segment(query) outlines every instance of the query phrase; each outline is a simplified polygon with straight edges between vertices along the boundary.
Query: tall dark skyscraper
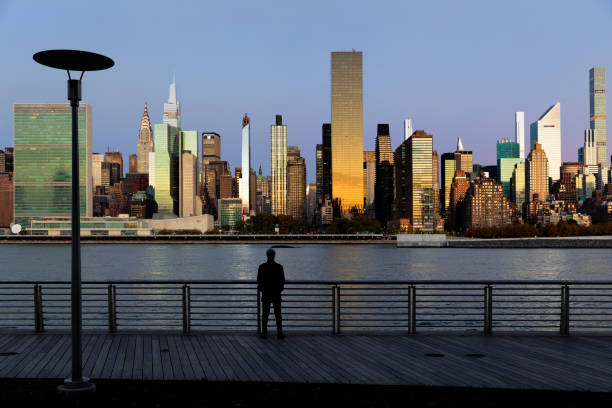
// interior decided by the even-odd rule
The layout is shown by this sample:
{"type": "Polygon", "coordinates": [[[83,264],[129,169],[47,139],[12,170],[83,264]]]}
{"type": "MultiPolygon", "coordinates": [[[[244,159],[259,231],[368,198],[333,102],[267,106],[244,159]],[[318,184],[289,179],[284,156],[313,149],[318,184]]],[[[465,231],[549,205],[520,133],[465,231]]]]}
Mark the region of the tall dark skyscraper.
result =
{"type": "Polygon", "coordinates": [[[331,177],[332,163],[331,140],[331,124],[325,122],[322,126],[322,143],[320,149],[320,171],[321,175],[320,180],[317,180],[317,193],[319,203],[324,203],[326,199],[332,200],[332,182],[331,177]]]}
{"type": "Polygon", "coordinates": [[[444,214],[448,214],[450,203],[450,195],[451,185],[454,177],[456,166],[455,157],[454,153],[443,153],[440,159],[441,171],[441,190],[440,205],[441,203],[440,211],[444,214]]]}
{"type": "Polygon", "coordinates": [[[388,124],[378,124],[375,151],[376,159],[374,204],[376,217],[384,228],[391,217],[393,198],[393,153],[391,147],[390,133],[388,124]]]}

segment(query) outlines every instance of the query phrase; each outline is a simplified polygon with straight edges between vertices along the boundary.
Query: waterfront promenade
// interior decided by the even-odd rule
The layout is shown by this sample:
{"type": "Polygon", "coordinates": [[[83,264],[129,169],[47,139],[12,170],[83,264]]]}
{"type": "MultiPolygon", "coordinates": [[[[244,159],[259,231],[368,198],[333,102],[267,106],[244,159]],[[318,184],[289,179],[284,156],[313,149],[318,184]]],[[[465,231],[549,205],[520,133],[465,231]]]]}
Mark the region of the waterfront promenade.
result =
{"type": "MultiPolygon", "coordinates": [[[[415,385],[530,389],[612,391],[612,336],[511,335],[328,335],[294,334],[281,341],[274,339],[262,340],[254,335],[234,334],[171,334],[149,333],[93,334],[84,334],[83,346],[84,373],[94,379],[188,380],[366,384],[415,385]]],[[[0,378],[55,378],[59,380],[68,376],[70,369],[70,335],[66,333],[19,333],[6,331],[0,333],[0,378]]]]}

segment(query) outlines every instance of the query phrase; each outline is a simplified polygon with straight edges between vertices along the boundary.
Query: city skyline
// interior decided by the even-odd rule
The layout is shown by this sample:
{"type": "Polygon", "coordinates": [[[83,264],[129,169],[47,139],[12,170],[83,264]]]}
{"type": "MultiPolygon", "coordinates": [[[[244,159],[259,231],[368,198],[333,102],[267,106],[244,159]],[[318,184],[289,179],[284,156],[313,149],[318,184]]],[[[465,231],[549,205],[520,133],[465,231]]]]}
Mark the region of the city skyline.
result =
{"type": "MultiPolygon", "coordinates": [[[[156,30],[147,30],[148,35],[136,45],[117,45],[123,29],[111,35],[106,46],[83,30],[83,38],[76,42],[68,37],[68,31],[59,30],[53,44],[30,33],[19,39],[21,45],[10,48],[10,63],[2,70],[13,79],[1,97],[5,104],[16,102],[56,102],[62,100],[63,85],[51,71],[36,71],[37,86],[28,88],[18,72],[32,74],[31,52],[43,47],[93,47],[116,57],[118,68],[91,79],[83,90],[85,99],[93,108],[93,151],[120,150],[126,157],[134,152],[143,103],[148,102],[151,121],[158,124],[162,117],[163,103],[168,97],[166,86],[175,70],[181,102],[181,118],[184,128],[218,132],[227,142],[240,140],[240,131],[235,124],[235,117],[247,111],[254,121],[252,132],[252,168],[261,167],[269,175],[269,118],[278,113],[284,116],[295,144],[299,145],[307,162],[308,181],[314,181],[315,149],[321,124],[329,122],[329,51],[354,49],[363,51],[364,125],[364,150],[374,150],[377,123],[389,123],[393,147],[403,140],[403,120],[413,119],[413,129],[423,129],[434,135],[434,148],[441,152],[452,151],[453,142],[460,135],[467,149],[474,149],[475,162],[492,165],[495,161],[495,140],[514,137],[513,116],[516,111],[525,112],[525,124],[533,123],[544,108],[559,100],[563,105],[563,161],[576,160],[576,149],[582,145],[584,129],[589,127],[589,94],[584,72],[595,66],[610,66],[610,57],[605,53],[608,24],[593,24],[572,36],[562,33],[549,43],[549,52],[535,58],[539,31],[557,32],[555,27],[586,15],[597,20],[612,14],[612,9],[603,3],[598,4],[599,14],[578,5],[555,2],[554,12],[561,18],[553,25],[537,19],[551,8],[540,3],[527,14],[527,4],[519,2],[512,9],[494,10],[510,13],[525,21],[524,33],[516,33],[516,43],[502,36],[501,53],[524,56],[531,63],[524,66],[508,64],[504,57],[495,62],[480,53],[480,47],[462,47],[462,56],[452,50],[458,41],[476,40],[477,45],[486,46],[504,32],[485,20],[481,29],[468,30],[464,21],[452,40],[447,35],[456,24],[444,17],[445,32],[406,47],[398,47],[398,40],[371,32],[359,33],[355,25],[383,13],[389,20],[387,34],[399,35],[400,22],[396,16],[406,7],[388,5],[368,11],[363,5],[350,12],[356,23],[345,22],[347,33],[339,35],[326,29],[314,38],[308,38],[306,25],[298,24],[293,31],[297,48],[283,41],[284,61],[277,67],[266,65],[268,72],[260,71],[267,52],[261,48],[272,33],[262,27],[245,24],[257,34],[247,42],[250,49],[239,48],[254,58],[255,68],[247,72],[233,64],[233,56],[218,57],[221,46],[203,45],[216,62],[203,69],[194,60],[192,39],[202,28],[183,29],[180,38],[186,41],[170,49],[156,30]],[[163,63],[141,70],[143,53],[165,57],[163,63]],[[420,58],[424,63],[406,65],[405,61],[420,58]],[[482,34],[490,28],[494,38],[488,39],[482,34]],[[527,23],[543,23],[537,30],[527,23]],[[138,51],[133,57],[124,53],[138,51]],[[564,47],[567,51],[561,55],[558,51],[564,47]],[[109,79],[116,87],[108,87],[109,79]]],[[[434,17],[427,6],[411,7],[412,23],[419,25],[434,17]]],[[[0,145],[11,146],[11,116],[8,108],[0,118],[8,129],[0,138],[0,145]]],[[[13,20],[7,18],[24,12],[10,3],[0,10],[6,24],[3,29],[10,29],[13,20]]],[[[307,15],[321,14],[325,21],[341,12],[337,6],[323,12],[316,5],[305,10],[307,15]]],[[[239,165],[241,152],[228,149],[223,154],[233,168],[239,165]]],[[[31,16],[34,22],[60,11],[43,7],[31,16]]],[[[471,4],[456,12],[469,20],[477,4],[471,4]]],[[[223,6],[207,11],[223,20],[229,17],[223,6]]],[[[177,19],[203,11],[187,7],[177,12],[177,19]]],[[[154,4],[142,11],[148,16],[157,16],[160,8],[154,4]]],[[[109,13],[100,13],[99,22],[84,18],[90,24],[108,23],[109,13]]],[[[488,7],[480,7],[479,17],[495,12],[488,7]]],[[[297,23],[294,16],[282,24],[297,23]]],[[[49,28],[47,23],[41,22],[39,29],[49,28]]],[[[56,29],[64,17],[57,16],[56,29]]]]}

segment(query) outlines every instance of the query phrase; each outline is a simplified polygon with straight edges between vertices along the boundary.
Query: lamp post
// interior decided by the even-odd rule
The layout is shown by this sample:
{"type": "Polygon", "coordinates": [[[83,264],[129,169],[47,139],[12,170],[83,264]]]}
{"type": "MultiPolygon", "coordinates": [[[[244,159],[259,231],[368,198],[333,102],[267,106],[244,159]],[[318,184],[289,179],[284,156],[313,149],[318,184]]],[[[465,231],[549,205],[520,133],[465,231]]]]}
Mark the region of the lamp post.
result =
{"type": "Polygon", "coordinates": [[[81,339],[82,317],[81,288],[80,224],[79,173],[78,109],[81,98],[81,80],[85,71],[95,71],[111,68],[114,64],[114,60],[102,55],[85,51],[69,50],[49,50],[36,53],[32,58],[38,63],[49,67],[68,71],[68,98],[70,102],[72,114],[72,216],[71,227],[72,231],[71,250],[71,317],[72,339],[72,372],[71,377],[64,380],[64,384],[57,387],[60,392],[71,395],[83,393],[94,392],[96,388],[82,372],[82,354],[81,339]],[[70,75],[70,71],[82,71],[79,79],[72,79],[70,75]]]}

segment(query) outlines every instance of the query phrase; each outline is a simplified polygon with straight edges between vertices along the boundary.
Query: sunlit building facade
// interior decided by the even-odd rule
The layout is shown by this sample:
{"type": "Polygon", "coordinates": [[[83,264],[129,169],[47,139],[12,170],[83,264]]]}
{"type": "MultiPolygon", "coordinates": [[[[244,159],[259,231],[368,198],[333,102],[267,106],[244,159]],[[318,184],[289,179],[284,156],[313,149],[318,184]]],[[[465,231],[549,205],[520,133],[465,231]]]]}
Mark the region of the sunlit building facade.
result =
{"type": "MultiPolygon", "coordinates": [[[[14,132],[14,222],[27,226],[33,217],[69,216],[71,212],[72,158],[71,106],[67,103],[41,103],[37,104],[15,103],[14,108],[13,126],[14,132]]],[[[78,109],[79,155],[80,213],[84,216],[93,216],[92,157],[92,110],[89,104],[81,104],[78,109]]]]}
{"type": "Polygon", "coordinates": [[[277,216],[287,214],[287,126],[282,124],[282,115],[276,115],[276,120],[275,125],[271,125],[271,170],[272,188],[271,192],[272,206],[272,215],[277,216]]]}
{"type": "Polygon", "coordinates": [[[526,201],[534,201],[534,195],[537,195],[542,202],[547,200],[549,189],[549,162],[541,144],[536,143],[529,155],[526,162],[525,176],[526,190],[526,201]]]}
{"type": "Polygon", "coordinates": [[[524,112],[515,112],[515,141],[519,146],[519,158],[524,159],[525,157],[525,137],[524,133],[525,129],[524,118],[524,112]]]}
{"type": "Polygon", "coordinates": [[[412,227],[426,231],[433,231],[434,223],[433,165],[432,161],[433,153],[433,137],[421,130],[417,130],[395,150],[394,156],[397,210],[398,218],[408,218],[412,227]]]}
{"type": "Polygon", "coordinates": [[[139,139],[137,145],[137,173],[149,173],[149,154],[154,151],[153,133],[150,119],[149,117],[147,104],[145,103],[144,111],[141,119],[141,123],[139,131],[139,139]]]}
{"type": "Polygon", "coordinates": [[[287,215],[291,216],[298,221],[304,221],[306,216],[306,168],[305,159],[301,157],[299,148],[289,145],[287,157],[287,215]]]}
{"type": "Polygon", "coordinates": [[[605,67],[596,67],[589,70],[590,104],[590,129],[592,130],[596,145],[596,154],[597,164],[603,164],[607,163],[607,133],[606,110],[605,75],[605,67]]]}
{"type": "Polygon", "coordinates": [[[177,97],[177,91],[175,77],[173,73],[173,81],[169,87],[169,99],[164,105],[163,119],[163,123],[176,128],[179,129],[181,128],[180,117],[180,102],[177,97]]]}
{"type": "Polygon", "coordinates": [[[549,108],[537,121],[532,123],[530,127],[530,146],[533,151],[535,144],[540,144],[548,161],[548,175],[554,182],[560,178],[561,155],[561,104],[558,102],[549,108]]]}
{"type": "Polygon", "coordinates": [[[242,119],[242,170],[242,175],[239,180],[239,197],[241,198],[243,207],[243,214],[250,215],[250,197],[251,193],[250,182],[250,131],[250,119],[246,114],[242,119]]]}
{"type": "Polygon", "coordinates": [[[363,111],[362,52],[352,51],[350,52],[331,52],[331,68],[332,104],[331,108],[332,118],[332,186],[333,200],[337,202],[341,214],[349,213],[353,209],[363,211],[363,111]]]}
{"type": "Polygon", "coordinates": [[[153,177],[150,177],[150,182],[154,189],[155,199],[157,203],[159,213],[175,213],[175,201],[179,199],[174,195],[172,187],[178,182],[178,171],[176,171],[176,182],[174,179],[175,171],[172,169],[174,161],[173,157],[178,154],[178,136],[179,130],[175,127],[165,124],[154,124],[155,144],[152,163],[154,171],[153,177]]]}
{"type": "Polygon", "coordinates": [[[454,153],[443,153],[440,158],[441,176],[441,206],[442,204],[441,212],[445,214],[448,213],[450,202],[450,192],[452,181],[454,177],[455,171],[455,158],[454,153]]]}

